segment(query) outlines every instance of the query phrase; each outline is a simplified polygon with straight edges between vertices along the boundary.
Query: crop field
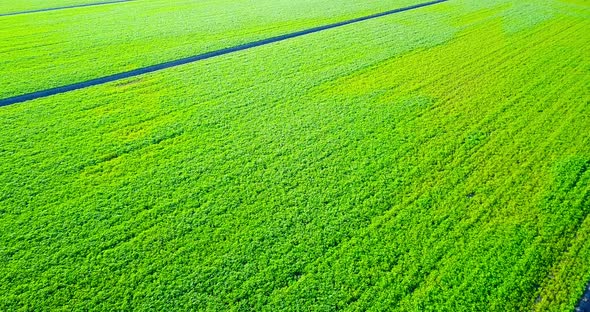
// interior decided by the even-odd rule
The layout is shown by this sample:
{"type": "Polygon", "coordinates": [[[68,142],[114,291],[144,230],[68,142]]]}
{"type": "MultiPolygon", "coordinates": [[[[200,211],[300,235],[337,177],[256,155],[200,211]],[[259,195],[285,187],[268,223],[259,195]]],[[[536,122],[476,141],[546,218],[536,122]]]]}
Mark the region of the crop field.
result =
{"type": "Polygon", "coordinates": [[[0,98],[12,96],[125,71],[282,34],[414,4],[417,0],[371,1],[366,5],[356,0],[300,0],[202,1],[184,0],[171,4],[169,0],[138,0],[125,3],[7,17],[0,24],[0,52],[3,60],[0,64],[0,71],[11,75],[0,75],[0,98]]]}
{"type": "MultiPolygon", "coordinates": [[[[590,6],[587,0],[451,0],[133,77],[0,108],[0,311],[88,310],[127,311],[574,311],[590,280],[590,6]]],[[[0,17],[0,99],[88,80],[319,26],[419,4],[421,0],[236,0],[139,0],[121,3],[0,17]]],[[[0,13],[65,6],[93,1],[0,1],[0,13]]]]}
{"type": "Polygon", "coordinates": [[[73,6],[93,4],[94,3],[110,2],[119,1],[124,1],[122,0],[54,0],[30,0],[8,1],[4,1],[0,2],[0,15],[5,15],[23,12],[28,11],[33,11],[44,10],[54,8],[73,6]]]}

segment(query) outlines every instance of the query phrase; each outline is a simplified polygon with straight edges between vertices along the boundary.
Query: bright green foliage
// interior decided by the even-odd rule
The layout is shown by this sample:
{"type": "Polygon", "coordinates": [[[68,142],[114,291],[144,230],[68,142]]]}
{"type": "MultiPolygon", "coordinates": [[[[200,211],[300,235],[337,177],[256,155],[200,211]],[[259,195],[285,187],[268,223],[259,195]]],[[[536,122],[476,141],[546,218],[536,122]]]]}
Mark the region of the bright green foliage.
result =
{"type": "Polygon", "coordinates": [[[0,76],[0,99],[13,96],[105,76],[270,37],[340,21],[415,4],[420,0],[377,0],[373,1],[341,0],[247,0],[235,1],[225,0],[203,1],[138,0],[131,2],[34,14],[2,17],[0,21],[0,73],[11,73],[0,76]]]}
{"type": "MultiPolygon", "coordinates": [[[[16,1],[4,0],[0,2],[0,14],[19,12],[52,8],[67,6],[71,6],[75,5],[96,3],[101,2],[106,2],[110,0],[18,0],[16,1]]],[[[40,18],[40,15],[35,17],[40,18]]]]}
{"type": "Polygon", "coordinates": [[[147,310],[366,311],[565,311],[572,310],[590,276],[590,53],[590,6],[583,1],[456,1],[339,28],[111,84],[81,90],[0,109],[0,310],[80,309],[115,310],[147,310]]]}

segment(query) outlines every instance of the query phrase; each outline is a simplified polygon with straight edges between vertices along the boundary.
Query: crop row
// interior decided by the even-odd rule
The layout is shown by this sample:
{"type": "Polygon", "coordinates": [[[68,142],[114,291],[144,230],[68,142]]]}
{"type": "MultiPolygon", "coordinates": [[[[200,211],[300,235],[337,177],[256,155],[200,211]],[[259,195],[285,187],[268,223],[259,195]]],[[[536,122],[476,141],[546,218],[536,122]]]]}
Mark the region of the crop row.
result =
{"type": "Polygon", "coordinates": [[[590,125],[588,56],[585,52],[589,23],[586,6],[550,1],[551,16],[537,11],[534,5],[508,5],[504,2],[455,1],[446,5],[361,23],[123,81],[3,108],[0,115],[0,310],[53,308],[75,309],[326,310],[391,310],[448,311],[567,310],[573,307],[589,277],[590,241],[587,216],[590,211],[590,143],[586,131],[590,125]]]}
{"type": "Polygon", "coordinates": [[[175,2],[172,10],[169,1],[155,0],[151,1],[137,1],[114,5],[92,7],[35,14],[4,17],[0,27],[0,73],[7,73],[0,76],[0,98],[4,98],[83,81],[178,59],[309,28],[415,4],[417,0],[408,0],[361,2],[349,0],[309,1],[266,0],[262,1],[216,1],[212,2],[188,1],[175,2]]]}
{"type": "Polygon", "coordinates": [[[0,15],[3,14],[11,13],[34,10],[38,10],[59,7],[87,4],[101,2],[101,0],[21,0],[17,1],[6,1],[0,2],[0,15]]]}

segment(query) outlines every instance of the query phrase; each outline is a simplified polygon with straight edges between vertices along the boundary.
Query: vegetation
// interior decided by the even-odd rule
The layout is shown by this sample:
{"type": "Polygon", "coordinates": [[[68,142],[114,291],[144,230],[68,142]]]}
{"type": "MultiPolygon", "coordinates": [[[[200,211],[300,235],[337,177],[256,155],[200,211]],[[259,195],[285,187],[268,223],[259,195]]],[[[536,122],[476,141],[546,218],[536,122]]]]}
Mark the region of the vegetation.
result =
{"type": "MultiPolygon", "coordinates": [[[[160,63],[300,30],[415,4],[418,0],[379,0],[375,1],[337,0],[313,1],[309,0],[203,1],[182,1],[172,5],[169,0],[138,0],[119,4],[46,12],[41,16],[36,14],[2,17],[0,25],[0,51],[3,60],[0,64],[0,72],[7,72],[11,75],[0,75],[0,98],[4,98],[87,80],[160,63]]],[[[60,1],[53,1],[53,6],[60,1]]]]}
{"type": "Polygon", "coordinates": [[[44,9],[60,7],[94,3],[111,1],[109,0],[21,0],[17,1],[4,1],[0,2],[0,14],[4,14],[44,9]]]}
{"type": "MultiPolygon", "coordinates": [[[[110,84],[80,90],[0,109],[0,310],[240,310],[503,311],[522,310],[561,311],[573,309],[590,277],[590,104],[589,6],[585,1],[565,0],[485,1],[459,0],[351,25],[110,84]]],[[[62,67],[76,56],[58,60],[58,82],[85,77],[87,65],[62,67]]],[[[159,55],[162,33],[155,33],[145,62],[176,55],[173,48],[159,55]]],[[[198,7],[189,4],[167,7],[167,15],[198,7]]],[[[47,86],[48,73],[40,73],[29,86],[47,86]]],[[[120,40],[117,32],[103,32],[98,24],[96,36],[120,40]]],[[[201,7],[232,6],[231,1],[204,2],[201,7]]],[[[236,42],[254,38],[236,26],[236,42]]],[[[164,19],[158,27],[163,31],[181,21],[164,19]]],[[[158,2],[136,2],[149,14],[158,2]]],[[[29,88],[19,81],[5,95],[29,88]]],[[[188,40],[184,46],[198,50],[207,47],[188,40]]],[[[209,36],[209,47],[228,44],[209,36]]],[[[271,6],[267,11],[250,13],[263,21],[271,6]]],[[[129,53],[119,45],[108,53],[129,53]]],[[[77,52],[83,54],[89,42],[81,42],[77,52]]],[[[105,73],[94,61],[93,74],[105,73]]],[[[122,29],[133,20],[117,20],[122,29]]],[[[30,70],[26,60],[19,70],[30,70]]]]}

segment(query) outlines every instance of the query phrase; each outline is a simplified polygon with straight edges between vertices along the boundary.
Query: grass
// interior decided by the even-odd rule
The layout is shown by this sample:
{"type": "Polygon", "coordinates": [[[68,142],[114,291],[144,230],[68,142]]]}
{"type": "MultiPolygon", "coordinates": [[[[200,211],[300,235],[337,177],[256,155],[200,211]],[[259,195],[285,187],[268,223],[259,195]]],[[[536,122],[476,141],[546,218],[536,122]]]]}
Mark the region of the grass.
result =
{"type": "Polygon", "coordinates": [[[4,17],[0,26],[0,72],[11,73],[0,77],[0,99],[60,86],[122,72],[270,37],[411,5],[420,2],[415,0],[373,1],[366,3],[350,0],[306,1],[276,0],[250,1],[177,1],[172,8],[169,0],[139,1],[71,10],[55,11],[44,13],[42,18],[35,14],[4,17]]]}
{"type": "Polygon", "coordinates": [[[48,0],[20,0],[18,1],[6,1],[0,2],[0,14],[14,13],[18,12],[36,10],[68,6],[84,4],[88,4],[102,2],[107,2],[103,0],[48,0]]]}
{"type": "Polygon", "coordinates": [[[588,32],[590,12],[587,4],[579,1],[478,2],[463,0],[373,20],[122,81],[3,108],[0,121],[0,310],[74,309],[195,310],[294,310],[451,311],[572,310],[590,276],[590,170],[590,114],[588,32]]]}

